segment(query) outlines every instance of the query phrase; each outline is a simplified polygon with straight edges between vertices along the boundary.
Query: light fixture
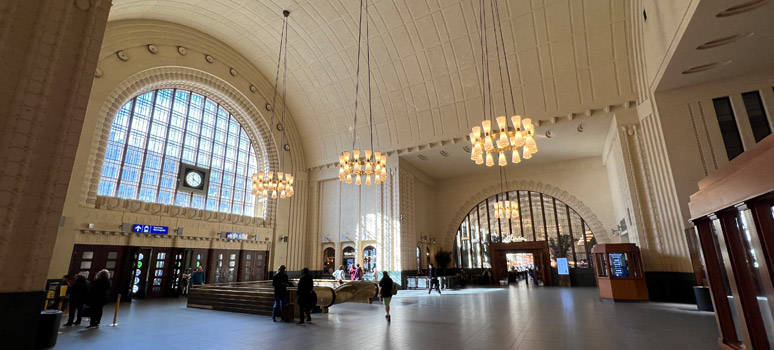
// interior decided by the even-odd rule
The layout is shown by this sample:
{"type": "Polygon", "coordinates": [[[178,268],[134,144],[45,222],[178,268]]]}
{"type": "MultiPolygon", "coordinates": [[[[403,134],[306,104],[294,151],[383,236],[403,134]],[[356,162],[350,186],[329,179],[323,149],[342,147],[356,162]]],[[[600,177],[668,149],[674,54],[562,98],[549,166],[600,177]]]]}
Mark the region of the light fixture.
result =
{"type": "Polygon", "coordinates": [[[518,207],[518,203],[515,201],[499,201],[494,203],[495,207],[495,217],[499,219],[507,219],[514,218],[518,217],[519,208],[518,207]]]}
{"type": "Polygon", "coordinates": [[[369,21],[368,0],[360,0],[360,11],[358,45],[358,57],[356,73],[355,106],[353,128],[353,150],[343,152],[339,157],[339,177],[341,181],[350,184],[354,181],[356,185],[361,185],[364,181],[367,186],[371,185],[373,175],[373,183],[378,184],[384,182],[386,175],[386,165],[387,155],[381,152],[374,151],[373,136],[373,124],[371,82],[370,57],[369,21]],[[363,30],[363,14],[365,8],[365,28],[368,83],[369,118],[370,148],[362,151],[357,148],[357,124],[359,83],[362,30],[363,30]]]}
{"type": "MultiPolygon", "coordinates": [[[[534,125],[530,118],[523,118],[519,115],[514,115],[509,119],[504,115],[508,115],[507,98],[503,98],[503,114],[495,119],[494,100],[490,75],[489,56],[489,46],[485,0],[481,0],[480,4],[479,19],[481,47],[482,75],[481,79],[483,116],[485,120],[478,126],[473,127],[469,136],[472,147],[471,151],[471,159],[477,164],[486,164],[489,168],[495,164],[495,156],[500,167],[508,164],[507,155],[510,151],[511,162],[515,164],[520,162],[521,158],[530,159],[538,150],[534,138],[534,125]]],[[[491,15],[501,88],[505,97],[505,88],[503,81],[507,78],[510,93],[511,107],[514,114],[516,109],[507,55],[504,43],[502,28],[497,0],[490,0],[491,15]],[[505,71],[500,63],[500,49],[501,45],[505,66],[505,71]]],[[[525,106],[523,92],[522,94],[522,106],[525,106]]]]}
{"type": "MultiPolygon", "coordinates": [[[[257,196],[263,198],[271,197],[273,199],[291,197],[294,193],[293,185],[294,181],[294,176],[289,173],[281,171],[261,171],[257,174],[253,174],[252,179],[252,193],[257,196]]],[[[283,77],[282,108],[281,125],[285,126],[286,102],[287,50],[288,22],[289,11],[285,10],[282,15],[284,15],[280,39],[280,47],[277,64],[277,69],[275,79],[273,99],[271,105],[267,104],[267,108],[272,112],[270,126],[274,124],[275,111],[281,63],[283,67],[282,72],[283,77]]],[[[284,154],[287,150],[279,149],[280,155],[279,169],[284,169],[284,154]]],[[[285,127],[278,128],[281,132],[281,145],[285,145],[285,127]]]]}

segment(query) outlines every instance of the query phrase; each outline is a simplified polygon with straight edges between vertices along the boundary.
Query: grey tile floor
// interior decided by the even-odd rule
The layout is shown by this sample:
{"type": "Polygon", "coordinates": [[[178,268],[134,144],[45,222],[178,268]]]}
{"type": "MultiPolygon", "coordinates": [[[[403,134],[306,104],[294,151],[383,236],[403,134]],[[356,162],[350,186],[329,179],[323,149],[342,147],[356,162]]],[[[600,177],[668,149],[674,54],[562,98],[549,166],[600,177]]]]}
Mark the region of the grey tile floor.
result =
{"type": "Polygon", "coordinates": [[[505,288],[472,288],[429,295],[424,291],[402,291],[392,301],[392,322],[387,324],[381,304],[345,304],[333,306],[328,314],[313,314],[313,324],[302,326],[286,323],[272,323],[270,317],[186,308],[184,299],[140,300],[121,308],[118,327],[107,327],[113,316],[112,305],[106,305],[102,328],[94,330],[85,330],[81,327],[63,328],[55,349],[133,349],[302,349],[306,350],[377,349],[597,349],[716,349],[717,329],[713,313],[695,311],[695,306],[678,304],[650,303],[617,303],[599,300],[596,288],[541,288],[527,287],[522,285],[505,288]]]}

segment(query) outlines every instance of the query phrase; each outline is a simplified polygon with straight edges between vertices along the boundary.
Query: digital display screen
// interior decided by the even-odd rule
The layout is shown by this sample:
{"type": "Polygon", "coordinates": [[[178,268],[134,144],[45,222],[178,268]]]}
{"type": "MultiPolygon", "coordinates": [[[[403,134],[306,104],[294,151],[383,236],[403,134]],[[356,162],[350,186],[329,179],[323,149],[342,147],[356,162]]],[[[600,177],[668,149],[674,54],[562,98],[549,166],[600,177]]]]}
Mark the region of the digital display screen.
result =
{"type": "Polygon", "coordinates": [[[629,278],[629,270],[627,258],[626,253],[609,253],[610,263],[612,274],[614,277],[625,278],[629,278]]]}
{"type": "Polygon", "coordinates": [[[557,258],[557,264],[558,274],[561,275],[569,275],[569,267],[568,263],[567,258],[557,258]]]}

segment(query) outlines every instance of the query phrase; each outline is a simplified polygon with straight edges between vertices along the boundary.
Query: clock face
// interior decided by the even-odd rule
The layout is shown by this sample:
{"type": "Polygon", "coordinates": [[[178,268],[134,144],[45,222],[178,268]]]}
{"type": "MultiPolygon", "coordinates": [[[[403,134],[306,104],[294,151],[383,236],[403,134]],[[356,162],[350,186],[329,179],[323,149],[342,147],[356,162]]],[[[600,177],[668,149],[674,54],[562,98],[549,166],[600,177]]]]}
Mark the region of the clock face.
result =
{"type": "Polygon", "coordinates": [[[197,188],[202,184],[202,177],[200,173],[196,171],[191,171],[186,174],[185,180],[186,184],[188,187],[197,188]]]}

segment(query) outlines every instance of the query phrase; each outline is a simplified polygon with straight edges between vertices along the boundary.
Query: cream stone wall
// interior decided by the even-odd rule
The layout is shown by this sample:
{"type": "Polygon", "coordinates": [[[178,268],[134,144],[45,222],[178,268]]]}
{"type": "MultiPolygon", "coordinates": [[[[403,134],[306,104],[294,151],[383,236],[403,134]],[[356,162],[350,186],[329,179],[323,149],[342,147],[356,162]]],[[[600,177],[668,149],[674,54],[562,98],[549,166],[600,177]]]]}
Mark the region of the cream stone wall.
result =
{"type": "MultiPolygon", "coordinates": [[[[271,251],[269,267],[273,266],[275,261],[287,264],[289,269],[300,269],[305,263],[306,216],[308,193],[305,156],[289,110],[285,121],[286,143],[290,151],[282,151],[281,134],[274,125],[270,125],[271,114],[265,106],[272,100],[273,81],[264,76],[248,61],[229,47],[205,34],[184,26],[158,21],[120,21],[108,23],[91,94],[63,212],[63,217],[48,273],[51,278],[67,273],[73,245],[83,240],[83,230],[92,222],[99,231],[115,232],[121,223],[158,223],[172,228],[183,227],[183,236],[217,243],[216,232],[226,231],[259,234],[259,241],[249,242],[271,251]],[[119,107],[138,94],[158,88],[184,88],[204,94],[222,104],[233,113],[251,137],[259,157],[266,157],[267,161],[260,165],[277,170],[280,151],[285,153],[284,170],[295,174],[295,196],[285,200],[270,200],[266,219],[131,201],[99,198],[96,193],[109,130],[114,116],[119,107]],[[289,237],[288,243],[278,242],[284,235],[289,237]]],[[[143,240],[130,240],[121,243],[146,244],[143,240]]],[[[282,106],[278,104],[274,108],[279,115],[282,106]]]]}
{"type": "Polygon", "coordinates": [[[744,92],[759,91],[771,127],[774,123],[774,72],[765,72],[736,78],[672,90],[656,94],[662,123],[669,126],[664,129],[664,135],[672,168],[685,228],[691,226],[688,205],[690,195],[698,191],[697,183],[701,179],[713,173],[729,161],[720,130],[712,99],[720,97],[730,97],[732,107],[743,145],[746,149],[756,144],[745,107],[741,96],[744,92]]]}
{"type": "Polygon", "coordinates": [[[700,0],[634,0],[629,3],[634,7],[633,20],[642,22],[643,40],[644,50],[640,51],[642,56],[634,58],[644,60],[647,73],[647,86],[654,89],[665,70],[698,4],[700,0]],[[643,17],[643,11],[647,12],[647,21],[643,17]]]}

